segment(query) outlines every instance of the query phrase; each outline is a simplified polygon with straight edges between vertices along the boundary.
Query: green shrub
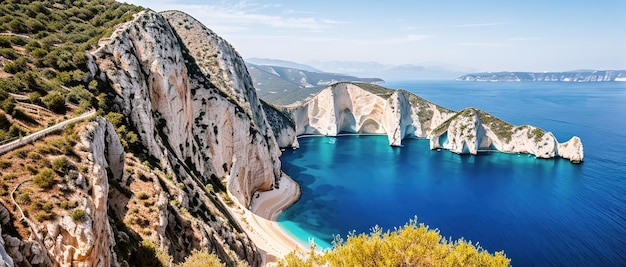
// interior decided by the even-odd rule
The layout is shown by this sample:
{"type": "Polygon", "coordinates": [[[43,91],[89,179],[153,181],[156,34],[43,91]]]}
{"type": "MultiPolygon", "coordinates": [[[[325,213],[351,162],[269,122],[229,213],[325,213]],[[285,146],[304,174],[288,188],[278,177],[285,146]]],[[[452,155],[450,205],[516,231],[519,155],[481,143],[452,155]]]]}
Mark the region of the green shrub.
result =
{"type": "Polygon", "coordinates": [[[36,151],[32,151],[28,152],[27,158],[31,159],[35,161],[37,161],[41,159],[42,159],[42,155],[36,151]]]}
{"type": "Polygon", "coordinates": [[[0,168],[2,169],[6,169],[12,166],[12,162],[8,160],[0,160],[0,168]]]}
{"type": "Polygon", "coordinates": [[[11,60],[16,59],[20,56],[19,55],[14,49],[10,48],[0,48],[0,56],[2,56],[6,58],[11,60]]]}
{"type": "Polygon", "coordinates": [[[59,203],[59,207],[66,210],[72,209],[77,207],[78,205],[78,201],[70,201],[64,200],[59,203]]]}
{"type": "Polygon", "coordinates": [[[66,157],[64,156],[63,156],[55,158],[52,162],[52,169],[60,173],[65,173],[69,168],[69,163],[66,157]]]}
{"type": "Polygon", "coordinates": [[[223,266],[219,259],[216,255],[205,252],[194,251],[191,255],[186,258],[185,257],[185,261],[175,266],[178,267],[194,267],[215,266],[223,266]]]}
{"type": "Polygon", "coordinates": [[[149,197],[149,195],[144,192],[140,192],[137,196],[138,199],[143,200],[147,200],[149,197]]]}
{"type": "Polygon", "coordinates": [[[3,175],[3,180],[7,181],[9,180],[13,180],[17,178],[17,175],[13,173],[8,173],[3,175]]]}
{"type": "Polygon", "coordinates": [[[18,193],[17,196],[17,201],[23,204],[29,204],[31,200],[31,196],[32,192],[31,190],[25,189],[25,190],[18,193]]]}
{"type": "Polygon", "coordinates": [[[14,45],[21,46],[25,45],[27,43],[25,38],[20,36],[15,36],[15,35],[10,37],[11,41],[14,45]]]}
{"type": "Polygon", "coordinates": [[[48,51],[44,49],[40,48],[35,48],[30,54],[34,57],[38,59],[41,59],[45,57],[48,53],[48,51]]]}
{"type": "Polygon", "coordinates": [[[41,210],[36,212],[35,218],[38,222],[42,222],[48,220],[52,220],[56,217],[54,213],[41,210]]]}
{"type": "Polygon", "coordinates": [[[211,184],[206,184],[205,187],[205,191],[207,194],[211,194],[212,193],[214,189],[213,190],[213,185],[211,184]]]}
{"type": "Polygon", "coordinates": [[[85,210],[81,209],[76,209],[71,213],[71,217],[74,222],[81,222],[85,221],[87,217],[86,214],[85,210]]]}
{"type": "Polygon", "coordinates": [[[148,239],[143,239],[139,245],[136,251],[131,254],[128,262],[130,266],[156,266],[154,267],[166,266],[167,263],[161,262],[157,255],[159,250],[156,246],[152,241],[148,239]]]}
{"type": "Polygon", "coordinates": [[[229,193],[225,193],[221,196],[223,196],[224,203],[229,206],[233,206],[235,204],[231,197],[227,194],[229,193]]]}
{"type": "Polygon", "coordinates": [[[13,155],[19,158],[24,159],[25,159],[28,153],[25,149],[22,149],[18,150],[14,152],[13,151],[13,155]]]}
{"type": "Polygon", "coordinates": [[[279,266],[509,266],[510,261],[502,251],[491,254],[482,248],[462,239],[453,242],[441,236],[438,230],[432,230],[422,224],[417,224],[416,218],[397,230],[383,232],[381,227],[375,226],[370,234],[350,234],[345,242],[337,236],[334,242],[334,248],[326,251],[322,254],[316,254],[314,244],[305,260],[292,252],[279,262],[279,266]]]}
{"type": "Polygon", "coordinates": [[[57,113],[64,113],[66,109],[65,101],[65,97],[59,92],[55,91],[41,98],[42,102],[51,110],[57,113]]]}
{"type": "Polygon", "coordinates": [[[32,164],[27,164],[23,167],[32,174],[33,174],[33,175],[38,173],[38,169],[32,164]]]}
{"type": "Polygon", "coordinates": [[[9,36],[0,36],[0,47],[5,48],[11,48],[11,41],[9,36]]]}
{"type": "Polygon", "coordinates": [[[47,167],[42,169],[33,177],[33,183],[37,186],[44,189],[48,189],[51,188],[54,182],[55,174],[53,170],[47,167]]]}

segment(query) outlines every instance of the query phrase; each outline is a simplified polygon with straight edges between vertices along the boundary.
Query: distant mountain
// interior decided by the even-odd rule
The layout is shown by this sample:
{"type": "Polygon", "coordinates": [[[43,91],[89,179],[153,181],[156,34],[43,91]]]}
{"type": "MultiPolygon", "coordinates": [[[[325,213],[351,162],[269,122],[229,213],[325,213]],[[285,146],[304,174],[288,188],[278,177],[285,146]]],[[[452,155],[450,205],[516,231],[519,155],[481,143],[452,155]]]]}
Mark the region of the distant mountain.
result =
{"type": "Polygon", "coordinates": [[[307,65],[291,61],[281,60],[276,59],[258,58],[247,58],[249,59],[245,59],[245,62],[257,65],[260,65],[275,66],[287,68],[298,69],[307,71],[312,72],[324,72],[320,70],[307,65]]]}
{"type": "Polygon", "coordinates": [[[449,64],[434,62],[427,63],[423,66],[410,64],[400,65],[386,65],[375,62],[341,61],[313,61],[307,63],[315,68],[330,72],[343,73],[363,77],[380,77],[386,80],[416,80],[421,79],[425,80],[434,79],[452,79],[469,72],[476,71],[475,69],[451,65],[449,64]]]}
{"type": "Polygon", "coordinates": [[[626,70],[576,70],[578,71],[556,72],[488,72],[467,74],[456,78],[456,80],[465,81],[480,81],[503,82],[537,81],[570,82],[599,82],[622,81],[626,81],[626,70]]]}
{"type": "Polygon", "coordinates": [[[274,104],[286,105],[312,96],[327,86],[337,82],[358,82],[379,84],[385,81],[378,78],[362,78],[340,74],[310,71],[299,69],[279,66],[261,65],[254,64],[247,62],[246,64],[259,98],[274,104]]]}

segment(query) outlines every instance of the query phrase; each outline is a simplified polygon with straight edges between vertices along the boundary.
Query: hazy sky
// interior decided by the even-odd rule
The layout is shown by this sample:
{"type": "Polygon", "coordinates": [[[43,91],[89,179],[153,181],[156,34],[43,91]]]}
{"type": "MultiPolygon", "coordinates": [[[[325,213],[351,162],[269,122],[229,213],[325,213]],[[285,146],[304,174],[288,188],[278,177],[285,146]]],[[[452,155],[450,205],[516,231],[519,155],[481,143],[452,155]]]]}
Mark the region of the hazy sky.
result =
{"type": "Polygon", "coordinates": [[[484,71],[560,71],[580,69],[626,69],[626,0],[554,1],[535,0],[515,1],[433,1],[364,1],[309,1],[261,0],[257,1],[129,0],[128,2],[160,11],[174,9],[186,12],[229,41],[244,58],[255,57],[289,60],[304,63],[314,60],[327,61],[373,61],[385,64],[419,64],[438,62],[473,68],[484,71]]]}

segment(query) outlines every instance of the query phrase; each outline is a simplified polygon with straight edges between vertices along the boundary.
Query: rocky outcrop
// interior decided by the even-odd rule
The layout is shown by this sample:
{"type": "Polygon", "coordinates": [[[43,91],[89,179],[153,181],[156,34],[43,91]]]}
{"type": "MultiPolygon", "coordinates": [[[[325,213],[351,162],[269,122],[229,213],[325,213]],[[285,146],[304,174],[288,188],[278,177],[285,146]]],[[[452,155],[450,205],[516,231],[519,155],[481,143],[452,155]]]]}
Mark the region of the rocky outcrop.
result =
{"type": "Polygon", "coordinates": [[[258,103],[252,106],[240,105],[256,98],[245,93],[247,89],[238,86],[252,83],[240,81],[247,73],[234,73],[241,70],[235,62],[228,61],[232,56],[225,57],[222,63],[229,69],[215,73],[219,81],[224,75],[232,78],[217,85],[194,63],[203,61],[196,60],[179,40],[167,20],[158,14],[149,11],[138,14],[134,20],[120,28],[93,53],[92,72],[101,79],[109,82],[117,94],[115,101],[116,108],[128,117],[139,133],[142,142],[156,158],[169,161],[168,157],[172,158],[171,166],[183,165],[198,172],[207,184],[211,175],[228,183],[228,189],[244,205],[249,205],[251,195],[258,190],[269,190],[280,175],[279,149],[258,103]]]}
{"type": "Polygon", "coordinates": [[[68,215],[53,223],[48,223],[45,228],[44,243],[49,254],[55,263],[64,266],[117,266],[116,255],[114,251],[115,241],[107,213],[108,209],[109,176],[113,178],[118,178],[122,176],[124,163],[124,151],[120,141],[111,124],[101,117],[88,124],[81,137],[81,144],[85,152],[89,171],[84,178],[80,173],[75,185],[76,189],[74,196],[79,200],[77,209],[85,211],[85,216],[83,220],[77,220],[68,215]]]}
{"type": "MultiPolygon", "coordinates": [[[[311,100],[301,105],[278,108],[294,122],[296,135],[318,134],[334,136],[342,133],[387,134],[390,146],[400,146],[403,138],[429,138],[431,149],[446,149],[459,154],[475,154],[488,151],[497,151],[513,153],[528,153],[540,158],[551,158],[559,156],[577,163],[583,159],[582,145],[578,136],[563,144],[559,144],[553,134],[529,125],[515,126],[505,122],[483,111],[473,108],[469,108],[457,113],[427,101],[409,92],[402,90],[393,90],[366,84],[338,83],[323,90],[311,100]]],[[[280,136],[281,129],[274,129],[279,135],[277,139],[286,139],[292,136],[280,136]]]]}
{"type": "MultiPolygon", "coordinates": [[[[280,150],[260,102],[256,96],[243,61],[231,46],[191,17],[181,12],[165,12],[161,15],[151,11],[145,11],[136,15],[133,20],[117,28],[110,37],[101,42],[98,49],[89,55],[89,66],[93,77],[109,85],[114,91],[109,95],[111,109],[123,114],[138,134],[142,145],[150,156],[157,159],[162,169],[167,171],[180,186],[178,201],[196,217],[191,225],[200,225],[189,236],[195,244],[211,245],[224,262],[235,264],[231,251],[240,259],[254,265],[260,262],[260,255],[244,233],[234,234],[238,227],[221,203],[214,198],[206,196],[205,185],[211,185],[221,189],[225,183],[229,193],[245,206],[249,206],[253,192],[272,189],[281,174],[279,156],[280,150]],[[227,221],[214,226],[203,218],[213,216],[214,212],[227,221]]],[[[184,222],[163,200],[159,231],[159,244],[170,251],[177,251],[185,244],[166,233],[176,229],[176,222],[184,222]]]]}
{"type": "Polygon", "coordinates": [[[556,156],[556,140],[553,135],[535,127],[529,126],[523,126],[517,127],[500,120],[487,113],[474,108],[469,108],[460,112],[441,125],[429,136],[431,149],[443,148],[459,154],[476,154],[481,151],[499,151],[515,153],[528,153],[540,158],[550,158],[556,156]]]}
{"type": "Polygon", "coordinates": [[[579,137],[575,136],[566,142],[558,145],[558,154],[562,157],[568,159],[574,163],[579,163],[583,161],[584,155],[583,146],[581,141],[579,137]]]}
{"type": "Polygon", "coordinates": [[[17,236],[11,235],[8,230],[13,227],[11,224],[12,219],[10,213],[4,205],[0,204],[0,226],[1,224],[0,234],[3,238],[0,238],[0,266],[23,266],[38,265],[51,266],[51,260],[43,246],[38,240],[37,236],[33,235],[27,240],[23,240],[17,236]]]}
{"type": "MultiPolygon", "coordinates": [[[[108,179],[120,177],[124,170],[124,150],[111,124],[99,116],[81,131],[76,157],[80,158],[81,171],[75,169],[67,170],[77,175],[75,179],[69,179],[60,183],[49,191],[61,190],[66,198],[65,203],[76,203],[72,210],[59,212],[50,220],[31,220],[26,217],[25,221],[33,231],[28,241],[18,237],[7,235],[3,236],[6,253],[0,251],[5,264],[10,261],[5,258],[5,253],[16,265],[23,266],[38,265],[49,266],[117,266],[118,264],[114,250],[115,240],[108,216],[108,194],[109,190],[108,179]],[[78,211],[83,212],[82,218],[73,218],[72,213],[78,211]]],[[[5,208],[1,206],[0,213],[1,221],[3,228],[10,226],[8,213],[5,208]]]]}
{"type": "Polygon", "coordinates": [[[293,107],[284,107],[280,109],[294,122],[296,135],[305,135],[316,134],[333,136],[343,133],[376,134],[384,134],[388,136],[390,145],[400,146],[402,139],[410,137],[427,137],[431,130],[449,117],[453,116],[455,112],[436,105],[402,90],[395,91],[371,84],[353,83],[338,83],[323,90],[311,100],[301,105],[293,107]]]}
{"type": "Polygon", "coordinates": [[[275,107],[268,103],[262,100],[263,109],[266,115],[268,121],[271,126],[277,142],[279,147],[284,148],[288,147],[297,148],[299,147],[296,131],[295,133],[295,125],[292,119],[288,117],[281,111],[279,107],[275,107]]]}
{"type": "Polygon", "coordinates": [[[2,228],[4,228],[4,226],[9,224],[10,220],[10,214],[6,208],[2,205],[0,203],[0,223],[3,227],[0,227],[0,267],[12,267],[14,266],[14,262],[12,257],[7,253],[5,244],[4,235],[2,232],[2,228]]]}

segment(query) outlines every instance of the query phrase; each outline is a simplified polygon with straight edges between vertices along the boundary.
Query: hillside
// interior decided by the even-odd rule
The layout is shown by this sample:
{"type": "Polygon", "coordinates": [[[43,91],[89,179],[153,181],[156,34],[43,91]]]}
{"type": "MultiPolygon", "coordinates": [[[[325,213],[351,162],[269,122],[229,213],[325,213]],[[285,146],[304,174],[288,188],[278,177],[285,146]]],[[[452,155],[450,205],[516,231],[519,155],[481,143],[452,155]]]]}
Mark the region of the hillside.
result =
{"type": "Polygon", "coordinates": [[[28,1],[4,1],[0,8],[0,93],[0,142],[7,141],[44,128],[55,123],[84,112],[98,105],[102,88],[96,81],[88,82],[89,75],[84,51],[95,48],[100,38],[110,35],[114,26],[130,19],[132,14],[142,8],[110,1],[94,1],[76,6],[59,1],[32,2],[28,1]]]}
{"type": "Polygon", "coordinates": [[[580,71],[556,72],[488,72],[467,74],[456,78],[456,80],[463,81],[479,81],[502,82],[603,82],[626,81],[626,70],[584,70],[580,71]]]}
{"type": "Polygon", "coordinates": [[[328,85],[338,82],[351,81],[349,82],[383,83],[383,79],[373,78],[362,78],[340,74],[310,71],[299,69],[285,67],[266,65],[258,65],[247,63],[248,70],[257,91],[257,95],[262,99],[271,103],[284,105],[303,100],[312,96],[328,85]]]}
{"type": "MultiPolygon", "coordinates": [[[[266,136],[269,127],[252,103],[258,102],[242,61],[230,46],[208,45],[215,48],[214,53],[233,55],[211,62],[204,60],[205,70],[192,63],[185,65],[191,45],[183,46],[166,18],[153,12],[138,16],[142,8],[107,0],[86,2],[40,1],[4,1],[1,7],[0,70],[1,100],[0,137],[7,142],[95,109],[100,116],[68,125],[61,131],[55,130],[47,136],[28,144],[0,156],[1,168],[0,221],[2,225],[2,263],[10,266],[51,265],[110,266],[158,266],[202,259],[231,266],[243,264],[261,265],[261,255],[228,209],[235,198],[243,204],[252,192],[272,187],[276,175],[280,175],[276,149],[268,150],[273,138],[266,136]],[[151,96],[137,92],[130,92],[136,99],[123,94],[139,87],[124,87],[115,74],[131,74],[134,81],[146,82],[155,76],[141,78],[142,69],[129,70],[129,60],[149,57],[155,53],[161,58],[176,58],[177,65],[163,71],[175,70],[179,78],[191,72],[183,81],[172,81],[193,84],[193,94],[205,94],[203,101],[212,101],[213,110],[202,111],[221,115],[198,122],[205,128],[216,118],[231,120],[219,127],[226,132],[228,123],[244,123],[246,131],[238,132],[234,138],[255,138],[237,144],[255,144],[236,151],[246,155],[224,155],[229,161],[234,157],[240,159],[239,163],[223,163],[210,151],[195,153],[200,144],[193,143],[195,155],[214,158],[210,167],[207,161],[174,154],[185,146],[170,142],[174,137],[167,128],[169,110],[154,110],[151,114],[160,116],[151,120],[142,115],[137,117],[124,108],[132,104],[140,108],[138,99],[150,100],[151,96]],[[244,173],[266,174],[256,187],[247,179],[245,189],[216,170],[249,179],[244,173]],[[229,65],[238,60],[239,71],[229,74],[224,73],[224,63],[229,65]],[[97,64],[111,56],[113,65],[97,64]],[[159,153],[168,149],[169,156],[154,154],[158,146],[159,153]],[[167,42],[169,51],[157,50],[167,42]],[[123,51],[128,45],[132,39],[132,51],[123,51]],[[258,162],[245,162],[249,156],[258,162]],[[257,147],[266,149],[253,154],[257,147]],[[246,83],[247,87],[232,84],[246,83]],[[215,80],[204,80],[211,75],[215,80]]],[[[151,80],[151,94],[173,95],[157,91],[161,83],[151,80]]],[[[204,35],[204,42],[224,43],[222,39],[212,35],[204,35]]],[[[184,28],[194,24],[186,14],[180,21],[184,28]]],[[[188,84],[181,93],[191,97],[188,84]]],[[[178,24],[176,13],[169,17],[178,24]]],[[[227,140],[216,135],[212,140],[227,140]]],[[[143,106],[145,112],[154,107],[143,106]]]]}

